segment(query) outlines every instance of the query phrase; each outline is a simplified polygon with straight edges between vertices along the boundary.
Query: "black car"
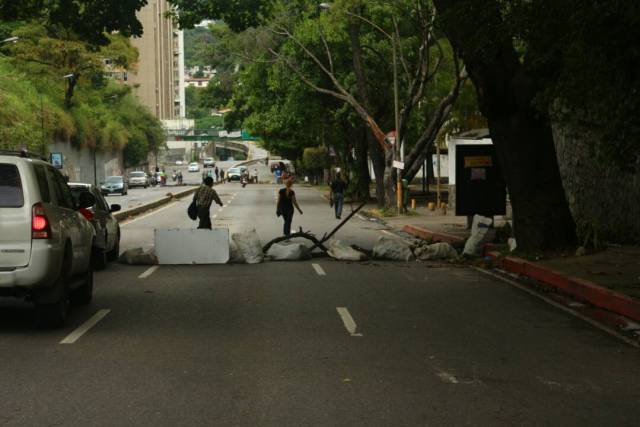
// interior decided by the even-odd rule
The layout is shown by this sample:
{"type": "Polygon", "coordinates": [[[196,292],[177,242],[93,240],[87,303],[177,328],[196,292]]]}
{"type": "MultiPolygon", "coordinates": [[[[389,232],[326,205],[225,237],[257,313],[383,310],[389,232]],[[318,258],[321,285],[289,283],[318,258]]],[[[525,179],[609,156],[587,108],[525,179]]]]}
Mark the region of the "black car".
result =
{"type": "Polygon", "coordinates": [[[93,216],[90,220],[96,231],[96,236],[92,250],[93,266],[97,269],[101,269],[105,268],[108,261],[113,261],[117,259],[119,255],[120,230],[118,222],[111,213],[121,210],[121,206],[117,204],[109,205],[96,187],[90,184],[80,183],[68,183],[73,196],[77,203],[81,193],[88,191],[95,197],[96,202],[92,207],[88,208],[93,216]]]}
{"type": "Polygon", "coordinates": [[[128,195],[128,183],[123,176],[109,176],[101,186],[101,193],[104,195],[108,195],[114,193],[119,193],[122,195],[128,195]]]}

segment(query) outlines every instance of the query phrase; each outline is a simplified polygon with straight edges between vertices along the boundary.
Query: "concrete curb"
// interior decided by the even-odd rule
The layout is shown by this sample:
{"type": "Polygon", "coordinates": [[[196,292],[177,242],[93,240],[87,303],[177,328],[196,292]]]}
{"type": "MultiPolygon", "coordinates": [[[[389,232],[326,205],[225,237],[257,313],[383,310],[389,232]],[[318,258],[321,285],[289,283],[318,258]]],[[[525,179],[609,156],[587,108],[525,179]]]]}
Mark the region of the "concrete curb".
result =
{"type": "Polygon", "coordinates": [[[182,191],[177,193],[170,193],[171,195],[166,196],[158,200],[129,209],[123,211],[117,212],[113,215],[117,221],[121,222],[132,217],[156,208],[169,203],[175,199],[179,199],[194,193],[198,188],[200,187],[196,186],[182,191]]]}
{"type": "MultiPolygon", "coordinates": [[[[564,275],[559,272],[521,258],[510,256],[504,256],[499,252],[495,250],[495,245],[487,244],[485,248],[485,255],[493,260],[495,265],[508,272],[533,279],[566,293],[576,299],[640,322],[640,301],[619,293],[612,291],[587,280],[564,275]]],[[[458,243],[465,242],[464,238],[440,232],[436,232],[412,225],[406,225],[402,230],[423,239],[451,243],[458,243]]]]}
{"type": "Polygon", "coordinates": [[[572,296],[577,299],[597,307],[605,309],[636,321],[640,321],[640,301],[600,286],[595,283],[579,278],[564,275],[557,271],[523,259],[511,256],[504,257],[499,252],[491,251],[485,255],[494,260],[496,265],[506,271],[536,280],[572,296]]]}
{"type": "Polygon", "coordinates": [[[444,242],[452,244],[459,243],[463,243],[467,240],[463,237],[452,235],[447,233],[439,232],[432,231],[419,226],[413,225],[405,225],[402,230],[403,231],[425,240],[428,240],[444,242]]]}

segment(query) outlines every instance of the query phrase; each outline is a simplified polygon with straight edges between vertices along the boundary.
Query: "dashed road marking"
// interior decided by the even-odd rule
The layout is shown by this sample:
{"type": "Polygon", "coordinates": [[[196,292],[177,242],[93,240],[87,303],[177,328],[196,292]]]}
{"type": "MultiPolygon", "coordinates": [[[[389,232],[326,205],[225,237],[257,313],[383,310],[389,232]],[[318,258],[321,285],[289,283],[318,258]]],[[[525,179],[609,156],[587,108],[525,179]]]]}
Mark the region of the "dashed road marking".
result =
{"type": "Polygon", "coordinates": [[[145,279],[152,275],[159,267],[158,265],[155,265],[149,268],[138,276],[139,279],[145,279]]]}
{"type": "Polygon", "coordinates": [[[322,267],[319,264],[313,263],[312,266],[317,274],[320,276],[325,276],[326,274],[326,273],[322,267]]]}
{"type": "Polygon", "coordinates": [[[457,378],[453,375],[442,370],[438,370],[437,372],[437,376],[444,382],[454,384],[458,384],[459,382],[457,378]]]}
{"type": "Polygon", "coordinates": [[[357,328],[357,324],[351,315],[346,307],[337,307],[336,309],[341,318],[346,329],[352,337],[362,337],[362,334],[356,332],[357,328]]]}
{"type": "Polygon", "coordinates": [[[97,313],[71,333],[60,342],[60,344],[73,344],[88,331],[107,315],[112,310],[106,309],[101,309],[97,313]]]}

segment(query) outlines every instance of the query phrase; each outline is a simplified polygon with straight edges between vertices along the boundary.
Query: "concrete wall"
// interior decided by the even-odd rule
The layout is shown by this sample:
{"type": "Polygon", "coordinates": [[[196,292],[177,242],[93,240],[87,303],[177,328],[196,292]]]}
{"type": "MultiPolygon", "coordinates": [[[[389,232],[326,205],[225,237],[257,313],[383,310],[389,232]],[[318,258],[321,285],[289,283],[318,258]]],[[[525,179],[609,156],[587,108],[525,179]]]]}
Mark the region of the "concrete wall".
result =
{"type": "Polygon", "coordinates": [[[630,242],[640,243],[640,174],[625,173],[608,164],[598,163],[590,153],[588,133],[556,128],[554,133],[558,162],[569,204],[579,229],[581,225],[588,224],[599,231],[599,238],[604,241],[621,243],[630,242]]]}
{"type": "MultiPolygon", "coordinates": [[[[92,149],[85,149],[79,150],[73,147],[68,143],[59,142],[54,144],[49,144],[49,152],[53,153],[56,152],[62,153],[63,157],[63,167],[62,172],[69,176],[71,182],[77,182],[94,183],[94,154],[92,149]]],[[[117,175],[122,175],[124,172],[122,151],[104,152],[96,151],[95,156],[96,174],[98,183],[104,180],[106,176],[117,175]]]]}

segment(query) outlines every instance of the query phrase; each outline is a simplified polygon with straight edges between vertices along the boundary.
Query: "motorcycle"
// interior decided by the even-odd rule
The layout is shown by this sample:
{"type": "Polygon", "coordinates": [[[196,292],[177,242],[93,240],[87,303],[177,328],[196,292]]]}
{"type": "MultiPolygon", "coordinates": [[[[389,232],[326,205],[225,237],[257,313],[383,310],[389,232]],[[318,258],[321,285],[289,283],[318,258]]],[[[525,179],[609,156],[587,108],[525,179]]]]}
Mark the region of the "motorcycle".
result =
{"type": "Polygon", "coordinates": [[[248,182],[247,178],[244,174],[241,179],[241,183],[243,188],[246,187],[246,186],[248,182]]]}

